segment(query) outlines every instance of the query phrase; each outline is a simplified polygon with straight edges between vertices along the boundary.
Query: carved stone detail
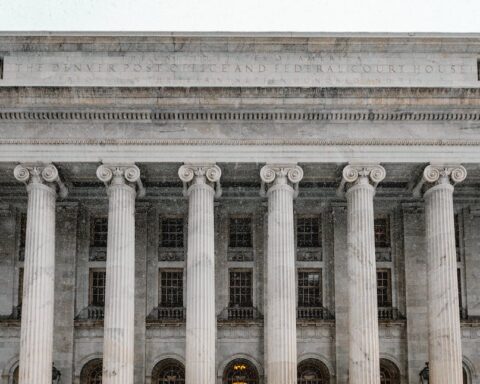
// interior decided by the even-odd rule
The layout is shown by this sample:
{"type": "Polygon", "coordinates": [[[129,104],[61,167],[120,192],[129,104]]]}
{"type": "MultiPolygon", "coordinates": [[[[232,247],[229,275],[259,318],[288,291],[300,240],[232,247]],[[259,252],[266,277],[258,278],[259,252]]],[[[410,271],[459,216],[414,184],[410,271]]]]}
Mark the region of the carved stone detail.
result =
{"type": "Polygon", "coordinates": [[[385,169],[381,165],[377,164],[349,164],[343,169],[342,176],[342,180],[338,189],[337,190],[337,196],[343,197],[346,189],[358,184],[371,184],[375,189],[379,183],[384,180],[386,173],[385,169]]]}
{"type": "Polygon", "coordinates": [[[298,197],[298,184],[303,178],[303,169],[299,166],[295,164],[268,164],[261,168],[260,175],[262,181],[260,194],[263,198],[267,193],[270,188],[276,185],[288,185],[294,189],[294,198],[298,197]]]}
{"type": "Polygon", "coordinates": [[[26,184],[43,184],[51,188],[56,191],[58,186],[58,193],[61,198],[65,198],[68,194],[68,190],[61,180],[57,168],[52,164],[18,164],[14,170],[14,176],[17,180],[26,184]]]}
{"type": "Polygon", "coordinates": [[[179,169],[178,173],[179,177],[183,183],[183,193],[185,197],[188,196],[190,186],[197,184],[202,184],[211,186],[215,191],[215,198],[220,197],[222,192],[220,181],[221,175],[222,173],[220,168],[215,164],[184,164],[179,169]]]}
{"type": "Polygon", "coordinates": [[[105,184],[107,188],[111,185],[121,185],[126,184],[135,189],[136,186],[137,197],[145,197],[146,191],[141,181],[140,174],[140,169],[134,164],[123,165],[111,164],[102,164],[97,168],[96,175],[105,184]]]}
{"type": "Polygon", "coordinates": [[[427,185],[427,190],[432,187],[439,184],[457,184],[465,180],[467,173],[466,169],[462,165],[452,164],[429,164],[424,170],[421,181],[414,187],[413,194],[416,197],[420,197],[425,185],[427,185]]]}

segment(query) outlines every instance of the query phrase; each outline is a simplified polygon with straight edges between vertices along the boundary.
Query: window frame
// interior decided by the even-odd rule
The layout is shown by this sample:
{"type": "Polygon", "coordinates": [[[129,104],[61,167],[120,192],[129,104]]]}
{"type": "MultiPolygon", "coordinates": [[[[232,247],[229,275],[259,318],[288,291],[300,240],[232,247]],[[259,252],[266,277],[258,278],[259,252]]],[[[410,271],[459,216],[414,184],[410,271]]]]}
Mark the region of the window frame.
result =
{"type": "Polygon", "coordinates": [[[320,268],[297,268],[296,279],[296,285],[297,307],[302,308],[315,308],[324,307],[324,287],[323,268],[319,267],[320,268]],[[300,281],[300,273],[319,273],[319,299],[320,305],[310,305],[312,306],[304,305],[300,305],[300,288],[301,290],[300,281]]]}
{"type": "Polygon", "coordinates": [[[228,268],[228,308],[254,308],[254,273],[253,268],[228,268]],[[232,289],[242,289],[242,286],[238,286],[237,288],[232,287],[232,273],[250,273],[250,302],[243,305],[239,305],[242,304],[240,299],[240,303],[234,303],[232,300],[232,289]]]}
{"type": "MultiPolygon", "coordinates": [[[[186,229],[187,221],[184,215],[159,215],[158,234],[158,240],[159,248],[163,249],[180,250],[185,249],[186,245],[186,233],[187,233],[186,229]],[[180,220],[182,221],[181,225],[182,229],[181,235],[182,237],[181,246],[175,245],[176,246],[168,246],[164,245],[164,230],[163,226],[165,220],[180,220]]],[[[178,235],[178,232],[166,232],[169,233],[174,233],[178,235]]],[[[176,244],[176,239],[174,243],[176,244]]]]}
{"type": "MultiPolygon", "coordinates": [[[[160,267],[158,270],[158,304],[157,304],[159,308],[184,308],[185,283],[184,278],[185,280],[185,273],[183,268],[164,268],[160,267]],[[162,296],[163,298],[162,291],[163,287],[162,282],[162,273],[181,273],[181,278],[176,280],[181,282],[181,293],[174,296],[181,298],[181,305],[166,305],[162,301],[162,296]]],[[[172,289],[172,286],[169,287],[172,289]]]]}
{"type": "Polygon", "coordinates": [[[250,215],[230,215],[228,218],[228,228],[227,235],[228,249],[233,250],[240,249],[251,250],[254,246],[254,218],[250,215]],[[250,245],[244,246],[232,245],[232,220],[249,220],[250,222],[249,229],[250,227],[249,237],[250,235],[250,245]]]}
{"type": "Polygon", "coordinates": [[[323,219],[322,214],[295,214],[295,246],[297,250],[305,251],[310,249],[317,250],[322,248],[323,244],[323,234],[324,230],[323,227],[323,219]],[[304,232],[299,232],[299,220],[305,220],[308,219],[314,219],[318,221],[318,242],[316,245],[300,246],[299,243],[299,233],[306,233],[304,232]]]}
{"type": "Polygon", "coordinates": [[[378,308],[392,308],[394,307],[393,302],[393,291],[392,268],[384,267],[378,267],[380,268],[376,268],[376,272],[377,294],[377,304],[378,308]],[[388,282],[387,289],[387,304],[389,305],[380,305],[378,298],[379,292],[379,278],[378,274],[383,272],[387,272],[387,277],[386,281],[388,282]]]}
{"type": "Polygon", "coordinates": [[[106,287],[106,268],[89,268],[89,280],[88,285],[89,289],[88,300],[88,306],[104,307],[105,305],[106,287]],[[103,301],[103,305],[99,303],[94,301],[94,284],[93,286],[94,278],[94,274],[97,273],[103,273],[105,274],[103,291],[104,291],[103,295],[104,297],[103,301]]]}

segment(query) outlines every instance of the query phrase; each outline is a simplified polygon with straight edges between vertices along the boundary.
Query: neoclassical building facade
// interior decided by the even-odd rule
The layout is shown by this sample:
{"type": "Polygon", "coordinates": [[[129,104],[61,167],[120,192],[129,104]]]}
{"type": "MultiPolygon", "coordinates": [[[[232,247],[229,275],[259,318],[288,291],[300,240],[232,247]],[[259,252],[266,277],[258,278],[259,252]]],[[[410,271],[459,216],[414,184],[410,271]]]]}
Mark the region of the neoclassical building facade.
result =
{"type": "Polygon", "coordinates": [[[68,384],[409,384],[427,382],[438,384],[480,384],[480,35],[213,34],[141,33],[120,34],[2,33],[0,43],[0,384],[68,384]]]}

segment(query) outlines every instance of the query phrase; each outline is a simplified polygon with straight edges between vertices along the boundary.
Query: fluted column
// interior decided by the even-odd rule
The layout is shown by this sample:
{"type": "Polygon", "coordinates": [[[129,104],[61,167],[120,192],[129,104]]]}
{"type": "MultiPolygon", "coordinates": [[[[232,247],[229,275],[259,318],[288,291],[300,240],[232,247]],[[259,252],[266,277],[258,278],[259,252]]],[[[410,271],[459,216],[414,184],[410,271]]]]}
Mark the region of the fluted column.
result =
{"type": "Polygon", "coordinates": [[[140,170],[134,165],[101,165],[97,170],[97,177],[106,184],[109,201],[106,276],[103,364],[103,384],[134,384],[134,323],[135,251],[135,200],[137,193],[135,186],[139,186],[139,193],[143,193],[140,181],[140,170]]]}
{"type": "Polygon", "coordinates": [[[184,184],[184,194],[189,198],[187,276],[186,325],[186,384],[210,384],[215,383],[215,359],[216,329],[215,302],[214,227],[214,196],[220,196],[221,191],[219,181],[222,173],[218,166],[211,164],[187,164],[180,167],[179,176],[184,184]]]}
{"type": "Polygon", "coordinates": [[[427,260],[428,305],[430,382],[437,384],[462,384],[462,355],[460,321],[458,294],[457,267],[453,203],[453,184],[463,181],[466,177],[466,169],[460,165],[452,166],[429,165],[424,170],[423,179],[428,188],[424,194],[425,206],[427,249],[428,253],[427,260]]]}
{"type": "Polygon", "coordinates": [[[267,290],[266,357],[266,366],[268,384],[297,384],[297,353],[296,320],[295,248],[294,237],[293,199],[298,193],[298,184],[303,177],[303,171],[298,165],[292,165],[265,165],[260,172],[262,186],[261,193],[268,195],[268,242],[267,265],[267,290]]]}
{"type": "Polygon", "coordinates": [[[60,193],[66,197],[66,191],[58,176],[58,172],[54,165],[18,165],[14,171],[16,179],[27,184],[28,200],[23,292],[21,326],[19,376],[19,384],[51,384],[52,377],[54,306],[55,237],[55,213],[57,190],[57,186],[61,186],[60,193]]]}
{"type": "Polygon", "coordinates": [[[350,165],[345,167],[343,171],[342,190],[346,187],[347,209],[348,274],[349,278],[348,290],[349,294],[348,310],[349,326],[349,384],[380,384],[377,293],[375,245],[374,240],[374,215],[373,200],[376,185],[385,178],[385,169],[379,165],[350,165]]]}

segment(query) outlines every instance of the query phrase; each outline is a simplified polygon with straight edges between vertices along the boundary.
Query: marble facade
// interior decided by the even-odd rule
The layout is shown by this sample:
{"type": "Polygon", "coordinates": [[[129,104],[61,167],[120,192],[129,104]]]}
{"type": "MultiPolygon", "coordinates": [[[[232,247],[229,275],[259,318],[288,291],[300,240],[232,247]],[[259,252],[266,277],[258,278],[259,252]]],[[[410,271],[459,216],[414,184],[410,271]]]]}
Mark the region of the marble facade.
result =
{"type": "Polygon", "coordinates": [[[187,384],[231,383],[234,369],[239,369],[247,383],[288,384],[305,382],[315,368],[331,384],[387,383],[419,383],[419,373],[429,361],[431,380],[436,384],[480,384],[480,59],[480,35],[207,34],[4,34],[0,35],[0,283],[0,384],[51,382],[52,362],[65,383],[84,384],[99,368],[105,384],[151,384],[160,382],[161,373],[183,367],[187,384]],[[317,273],[319,280],[315,305],[300,304],[300,274],[317,273]],[[249,281],[249,302],[232,305],[234,273],[249,281]],[[183,288],[167,298],[177,305],[163,306],[162,271],[183,288]],[[301,221],[310,229],[315,219],[317,242],[301,244],[301,221]],[[248,242],[233,246],[232,227],[249,228],[248,242]],[[103,305],[96,303],[92,280],[105,281],[103,305]],[[379,303],[379,272],[386,283],[387,305],[379,303]],[[176,235],[166,239],[169,226],[176,235]]]}

